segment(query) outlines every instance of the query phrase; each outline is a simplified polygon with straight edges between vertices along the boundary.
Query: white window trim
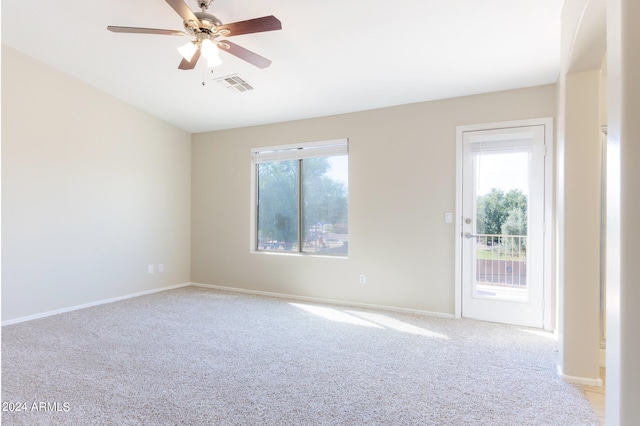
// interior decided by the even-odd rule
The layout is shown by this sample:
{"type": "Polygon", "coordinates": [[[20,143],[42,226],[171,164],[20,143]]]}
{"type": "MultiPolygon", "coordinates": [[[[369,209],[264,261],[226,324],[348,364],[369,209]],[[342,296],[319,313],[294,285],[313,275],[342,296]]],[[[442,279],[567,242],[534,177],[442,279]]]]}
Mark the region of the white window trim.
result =
{"type": "Polygon", "coordinates": [[[294,160],[342,155],[348,155],[348,139],[343,138],[331,140],[285,145],[267,147],[255,148],[251,150],[253,165],[268,162],[294,160]]]}

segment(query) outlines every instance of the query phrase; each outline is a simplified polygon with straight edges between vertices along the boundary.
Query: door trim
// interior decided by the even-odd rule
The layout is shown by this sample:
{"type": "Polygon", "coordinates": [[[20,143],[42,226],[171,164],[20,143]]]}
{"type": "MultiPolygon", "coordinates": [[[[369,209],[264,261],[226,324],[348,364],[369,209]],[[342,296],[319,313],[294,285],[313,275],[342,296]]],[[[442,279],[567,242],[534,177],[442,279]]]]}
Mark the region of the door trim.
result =
{"type": "Polygon", "coordinates": [[[455,307],[454,314],[455,318],[462,318],[462,183],[463,133],[468,131],[491,130],[539,125],[543,125],[546,149],[544,163],[544,224],[543,287],[543,326],[545,330],[554,330],[556,321],[555,302],[556,298],[553,289],[553,193],[554,162],[553,157],[554,150],[553,137],[553,117],[468,125],[456,126],[456,193],[455,228],[455,307]]]}

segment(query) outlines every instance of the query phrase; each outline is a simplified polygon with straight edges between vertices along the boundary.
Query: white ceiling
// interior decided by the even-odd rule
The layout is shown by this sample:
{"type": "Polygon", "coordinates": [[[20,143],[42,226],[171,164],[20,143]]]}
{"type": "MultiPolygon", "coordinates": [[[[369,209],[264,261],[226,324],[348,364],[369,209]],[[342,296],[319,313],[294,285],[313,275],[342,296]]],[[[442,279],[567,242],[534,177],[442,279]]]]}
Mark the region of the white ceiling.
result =
{"type": "MultiPolygon", "coordinates": [[[[181,57],[176,48],[188,41],[188,37],[113,33],[106,30],[107,25],[177,29],[182,30],[182,20],[164,0],[2,0],[2,42],[44,62],[147,112],[190,132],[198,132],[300,119],[556,82],[559,73],[561,0],[334,0],[312,1],[288,0],[215,0],[210,9],[224,24],[273,14],[282,22],[283,30],[237,36],[229,40],[274,61],[269,68],[259,69],[226,53],[220,53],[224,65],[208,70],[202,58],[194,71],[177,70],[181,57]],[[225,88],[213,79],[236,73],[256,89],[250,92],[236,93],[225,88]]],[[[196,0],[185,0],[192,10],[198,10],[196,0]]]]}

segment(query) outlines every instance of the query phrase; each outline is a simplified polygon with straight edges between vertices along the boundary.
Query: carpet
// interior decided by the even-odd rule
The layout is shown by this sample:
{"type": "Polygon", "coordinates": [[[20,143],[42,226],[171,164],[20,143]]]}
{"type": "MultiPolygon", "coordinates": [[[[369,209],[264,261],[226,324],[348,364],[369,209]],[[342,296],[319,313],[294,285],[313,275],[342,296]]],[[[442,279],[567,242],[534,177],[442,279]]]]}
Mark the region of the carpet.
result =
{"type": "Polygon", "coordinates": [[[186,287],[2,327],[2,423],[9,425],[566,425],[598,425],[598,419],[579,387],[565,382],[557,376],[558,343],[541,330],[467,320],[458,320],[310,303],[192,287],[186,287]]]}

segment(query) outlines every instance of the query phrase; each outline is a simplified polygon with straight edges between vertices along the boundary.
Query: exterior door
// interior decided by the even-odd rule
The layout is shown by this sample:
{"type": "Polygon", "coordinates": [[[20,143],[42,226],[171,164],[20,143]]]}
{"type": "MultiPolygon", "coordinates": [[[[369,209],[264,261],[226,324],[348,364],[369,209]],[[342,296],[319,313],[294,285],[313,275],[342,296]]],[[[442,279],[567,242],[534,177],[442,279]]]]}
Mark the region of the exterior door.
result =
{"type": "Polygon", "coordinates": [[[529,126],[462,132],[462,196],[461,253],[461,313],[462,317],[536,327],[543,327],[544,293],[545,147],[545,125],[529,126]]]}

